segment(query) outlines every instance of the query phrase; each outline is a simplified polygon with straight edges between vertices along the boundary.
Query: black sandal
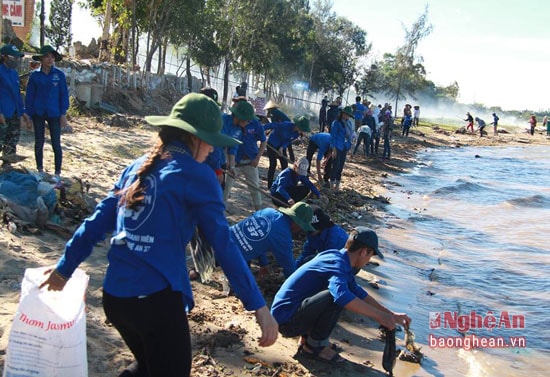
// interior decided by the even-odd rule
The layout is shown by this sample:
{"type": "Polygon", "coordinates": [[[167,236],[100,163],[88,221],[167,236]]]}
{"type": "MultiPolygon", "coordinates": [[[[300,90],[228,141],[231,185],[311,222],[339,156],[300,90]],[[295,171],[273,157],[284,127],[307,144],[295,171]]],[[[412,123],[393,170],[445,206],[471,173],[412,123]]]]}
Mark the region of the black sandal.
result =
{"type": "Polygon", "coordinates": [[[321,356],[320,357],[320,353],[327,347],[331,349],[333,348],[329,346],[324,346],[314,347],[306,343],[306,344],[299,346],[297,354],[302,355],[314,360],[321,361],[332,364],[340,364],[346,361],[345,359],[341,357],[338,353],[335,353],[332,358],[328,359],[321,356]]]}

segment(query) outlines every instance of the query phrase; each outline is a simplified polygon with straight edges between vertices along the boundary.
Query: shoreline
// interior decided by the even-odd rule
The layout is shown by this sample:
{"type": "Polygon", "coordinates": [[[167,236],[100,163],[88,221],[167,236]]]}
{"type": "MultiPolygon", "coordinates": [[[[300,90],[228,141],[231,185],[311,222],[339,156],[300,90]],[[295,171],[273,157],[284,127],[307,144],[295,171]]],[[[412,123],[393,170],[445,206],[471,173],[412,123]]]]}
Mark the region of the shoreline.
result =
{"type": "MultiPolygon", "coordinates": [[[[362,373],[385,376],[381,364],[384,343],[378,340],[378,323],[346,312],[332,339],[343,347],[342,356],[350,361],[344,366],[331,367],[326,364],[306,359],[297,360],[293,358],[297,348],[297,340],[280,337],[274,347],[258,348],[255,343],[259,333],[253,315],[244,311],[239,301],[233,296],[222,296],[219,274],[216,270],[213,280],[207,284],[192,282],[196,304],[189,317],[192,334],[194,362],[192,375],[229,376],[250,375],[279,376],[312,376],[329,372],[336,376],[355,376],[362,373]]],[[[416,166],[416,155],[419,151],[433,147],[496,146],[550,144],[544,135],[535,134],[531,143],[524,143],[531,137],[526,134],[504,134],[498,138],[440,133],[432,128],[412,128],[409,138],[403,139],[395,132],[391,160],[383,161],[358,157],[346,163],[340,194],[324,192],[329,198],[326,208],[335,221],[348,230],[355,225],[369,225],[376,229],[385,225],[383,216],[387,192],[384,186],[385,181],[416,166]]],[[[91,185],[86,197],[94,203],[103,198],[127,163],[147,150],[156,130],[147,127],[127,128],[111,127],[96,123],[93,118],[78,118],[70,121],[75,132],[61,135],[64,154],[64,173],[68,179],[76,176],[91,185]]],[[[13,234],[4,226],[0,231],[0,254],[4,262],[0,280],[0,369],[2,369],[11,323],[17,307],[24,268],[53,265],[61,254],[67,238],[50,231],[26,232],[22,226],[13,234]]],[[[134,360],[116,331],[106,323],[101,304],[101,289],[104,272],[107,264],[106,254],[108,242],[104,241],[97,246],[91,256],[81,266],[90,276],[87,298],[87,333],[89,376],[94,377],[115,375],[134,360]]],[[[247,189],[237,182],[228,205],[227,218],[233,223],[253,213],[247,189]]],[[[34,171],[32,132],[27,132],[21,139],[18,150],[21,154],[29,157],[17,166],[34,171]]],[[[385,274],[383,266],[369,265],[357,275],[365,284],[378,277],[391,281],[385,274]]],[[[269,304],[281,281],[275,278],[258,283],[269,304]]],[[[415,364],[398,361],[396,369],[400,375],[413,375],[420,367],[415,364]]],[[[392,308],[392,299],[384,288],[377,290],[366,288],[384,304],[392,308]]],[[[53,165],[53,155],[47,143],[44,149],[45,166],[53,165]]],[[[262,157],[260,175],[264,178],[268,160],[262,157]]],[[[295,147],[296,157],[305,153],[305,145],[295,147]]],[[[301,240],[297,240],[294,251],[298,252],[301,247],[301,240]]],[[[264,197],[264,207],[272,206],[271,201],[264,197]]],[[[403,333],[399,333],[398,347],[402,345],[403,333]]],[[[79,222],[69,225],[72,231],[79,222]]],[[[261,184],[265,190],[265,180],[261,179],[261,184]]]]}

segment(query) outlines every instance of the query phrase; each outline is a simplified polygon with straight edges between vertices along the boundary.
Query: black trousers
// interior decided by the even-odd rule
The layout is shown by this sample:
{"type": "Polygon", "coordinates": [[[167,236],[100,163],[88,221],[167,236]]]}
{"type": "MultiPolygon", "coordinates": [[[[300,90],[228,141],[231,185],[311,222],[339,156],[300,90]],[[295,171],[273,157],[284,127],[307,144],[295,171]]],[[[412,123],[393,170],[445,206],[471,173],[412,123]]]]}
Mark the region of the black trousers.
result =
{"type": "Polygon", "coordinates": [[[122,375],[127,376],[152,377],[189,377],[192,361],[190,331],[181,292],[177,292],[167,289],[142,298],[120,298],[112,296],[105,292],[103,294],[103,307],[108,320],[114,325],[135,357],[138,365],[133,367],[133,371],[126,370],[122,375]]]}
{"type": "Polygon", "coordinates": [[[274,178],[275,172],[277,164],[277,160],[279,160],[281,166],[281,170],[285,170],[288,166],[288,162],[286,158],[278,153],[278,151],[272,147],[268,146],[267,151],[268,158],[269,160],[269,164],[267,176],[268,189],[272,189],[271,188],[274,178]]]}
{"type": "Polygon", "coordinates": [[[290,321],[279,326],[279,330],[282,335],[286,337],[306,336],[316,341],[327,341],[335,327],[342,312],[343,308],[334,303],[334,299],[328,290],[324,290],[304,300],[299,308],[290,321]]]}

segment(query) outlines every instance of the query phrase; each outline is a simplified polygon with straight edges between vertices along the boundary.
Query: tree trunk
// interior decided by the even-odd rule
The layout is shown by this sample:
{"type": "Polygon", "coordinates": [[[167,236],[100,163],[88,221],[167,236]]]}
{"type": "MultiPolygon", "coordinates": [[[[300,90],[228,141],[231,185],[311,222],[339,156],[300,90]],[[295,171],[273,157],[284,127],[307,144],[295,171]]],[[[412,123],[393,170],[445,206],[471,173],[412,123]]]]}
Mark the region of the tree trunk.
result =
{"type": "Polygon", "coordinates": [[[188,94],[192,92],[192,83],[191,64],[191,60],[188,54],[186,57],[186,71],[188,85],[187,83],[188,94]]]}
{"type": "Polygon", "coordinates": [[[110,56],[109,45],[109,38],[110,40],[109,34],[111,22],[112,12],[112,0],[107,0],[106,5],[105,18],[103,26],[101,41],[100,45],[99,60],[104,62],[109,61],[110,56]]]}
{"type": "Polygon", "coordinates": [[[229,55],[225,57],[224,71],[223,96],[223,108],[227,102],[228,96],[229,79],[230,67],[230,60],[229,55]]]}

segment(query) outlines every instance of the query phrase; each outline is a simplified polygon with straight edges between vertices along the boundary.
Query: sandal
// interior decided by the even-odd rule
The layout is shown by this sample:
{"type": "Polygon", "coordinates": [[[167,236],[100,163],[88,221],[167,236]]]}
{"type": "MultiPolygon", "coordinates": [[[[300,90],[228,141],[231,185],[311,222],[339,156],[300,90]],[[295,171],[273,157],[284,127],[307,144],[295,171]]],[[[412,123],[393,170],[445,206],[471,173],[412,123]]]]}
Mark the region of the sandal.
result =
{"type": "Polygon", "coordinates": [[[325,358],[320,355],[322,351],[326,348],[333,349],[329,346],[324,346],[314,347],[306,343],[306,344],[299,346],[297,354],[302,355],[314,360],[326,362],[332,364],[340,364],[347,361],[343,358],[336,352],[334,354],[330,359],[325,358]]]}
{"type": "MultiPolygon", "coordinates": [[[[339,343],[334,343],[330,342],[329,345],[331,349],[337,352],[341,352],[344,350],[343,347],[341,347],[339,343]]],[[[301,335],[299,339],[299,347],[303,346],[307,341],[307,335],[301,335]]]]}

